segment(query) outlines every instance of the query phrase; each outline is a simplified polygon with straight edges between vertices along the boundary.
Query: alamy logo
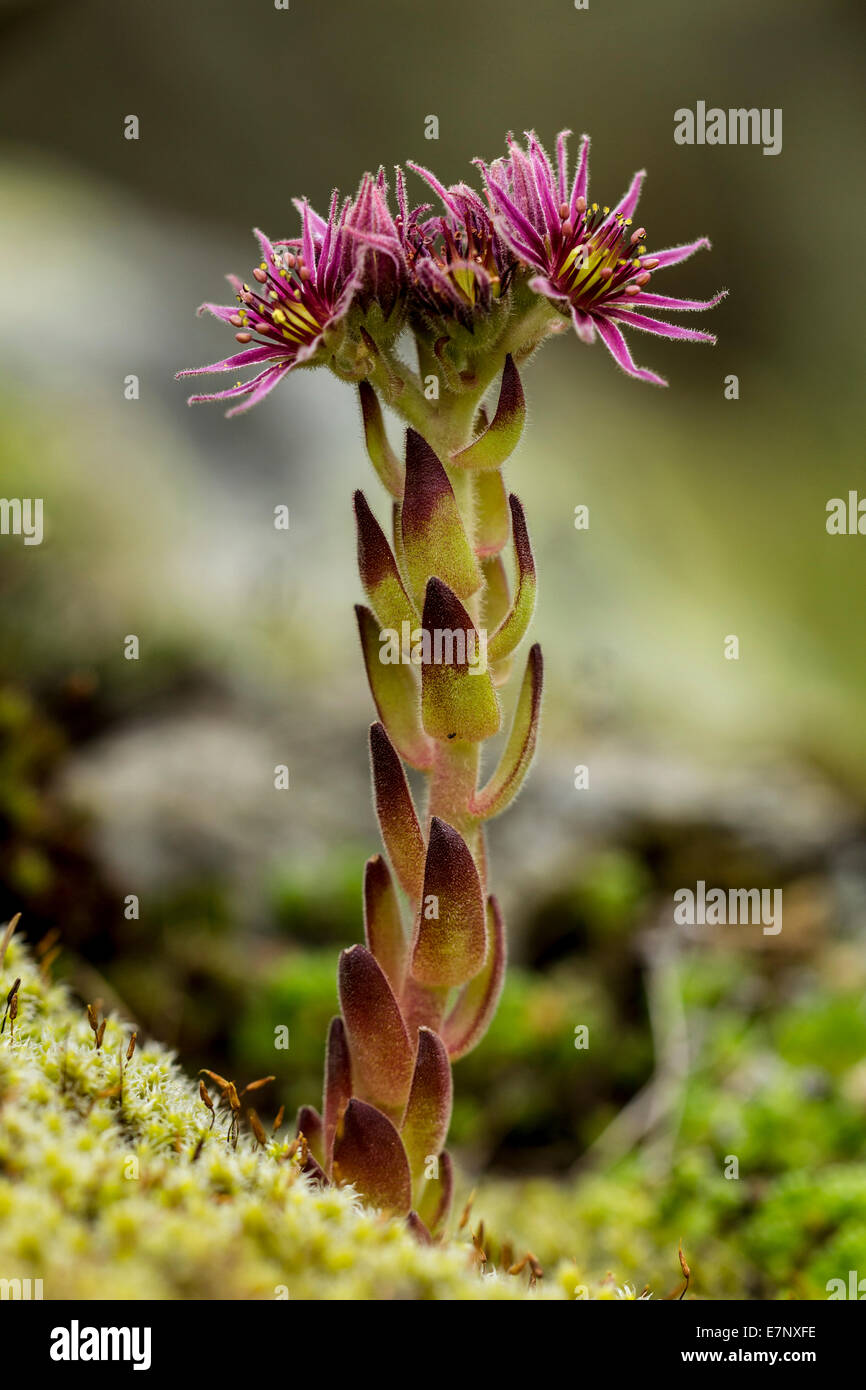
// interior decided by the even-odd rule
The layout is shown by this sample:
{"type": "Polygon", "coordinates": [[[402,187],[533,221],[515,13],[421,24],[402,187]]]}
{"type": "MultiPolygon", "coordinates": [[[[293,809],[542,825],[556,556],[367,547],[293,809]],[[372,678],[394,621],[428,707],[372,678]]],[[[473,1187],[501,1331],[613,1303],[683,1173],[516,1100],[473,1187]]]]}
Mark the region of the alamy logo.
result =
{"type": "Polygon", "coordinates": [[[688,108],[678,108],[674,114],[674,141],[680,145],[711,145],[738,144],[763,145],[763,155],[777,156],[782,150],[782,109],[754,108],[707,108],[705,101],[698,101],[694,112],[688,108]]]}
{"type": "Polygon", "coordinates": [[[848,1274],[848,1284],[841,1278],[830,1279],[825,1286],[830,1301],[837,1300],[857,1300],[862,1301],[866,1300],[866,1278],[859,1278],[858,1271],[850,1270],[848,1274]]]}
{"type": "Polygon", "coordinates": [[[849,535],[866,534],[866,499],[860,500],[857,490],[849,490],[847,502],[842,498],[830,498],[826,504],[827,517],[825,530],[831,535],[849,535]]]}
{"type": "Polygon", "coordinates": [[[151,1365],[151,1327],[99,1327],[87,1326],[80,1328],[78,1320],[72,1320],[70,1327],[55,1327],[51,1333],[50,1357],[55,1361],[132,1361],[134,1370],[148,1370],[151,1365]]]}
{"type": "Polygon", "coordinates": [[[16,1278],[0,1278],[0,1301],[5,1300],[43,1300],[43,1282],[41,1278],[33,1280],[29,1278],[20,1279],[16,1278]]]}
{"type": "Polygon", "coordinates": [[[705,881],[699,880],[694,891],[687,888],[677,889],[674,894],[674,920],[677,925],[751,925],[762,924],[764,935],[776,935],[782,930],[782,889],[731,889],[726,892],[718,887],[707,891],[705,881]]]}
{"type": "Polygon", "coordinates": [[[42,543],[43,535],[43,498],[0,498],[0,535],[10,535],[23,536],[25,545],[38,545],[42,543]]]}
{"type": "Polygon", "coordinates": [[[469,675],[483,674],[487,669],[487,632],[483,629],[412,629],[410,621],[404,620],[399,631],[385,627],[380,634],[380,661],[384,664],[422,665],[439,664],[469,668],[469,675]]]}

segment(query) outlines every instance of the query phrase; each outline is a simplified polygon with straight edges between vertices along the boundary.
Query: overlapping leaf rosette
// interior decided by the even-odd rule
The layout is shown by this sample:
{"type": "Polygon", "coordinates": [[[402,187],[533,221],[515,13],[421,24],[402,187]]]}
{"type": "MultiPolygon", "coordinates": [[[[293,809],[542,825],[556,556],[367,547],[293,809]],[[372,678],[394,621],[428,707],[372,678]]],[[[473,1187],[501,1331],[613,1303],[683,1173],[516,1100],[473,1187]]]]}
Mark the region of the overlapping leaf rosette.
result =
{"type": "Polygon", "coordinates": [[[709,343],[713,335],[669,324],[644,311],[709,309],[719,302],[675,299],[648,291],[654,271],[677,263],[709,244],[705,239],[648,254],[645,229],[633,226],[642,174],[614,208],[588,202],[588,139],[584,136],[573,178],[567,169],[566,133],[559,135],[553,164],[532,134],[482,171],[483,193],[463,184],[445,188],[429,170],[410,164],[441,205],[408,205],[404,172],[396,175],[396,212],[391,210],[384,173],[365,176],[354,199],[333,195],[327,219],[300,201],[301,236],[273,243],[257,232],[262,256],[249,284],[232,279],[236,304],[201,306],[234,327],[241,351],[201,371],[257,370],[224,390],[190,399],[231,401],[230,415],[249,409],[294,369],[325,365],[359,391],[367,452],[392,504],[388,535],[360,490],[354,498],[360,576],[367,603],[356,608],[361,647],[377,718],[370,731],[371,782],[385,853],[368,860],[363,889],[365,941],[342,954],[338,971],[339,1012],[328,1032],[322,1112],[304,1106],[297,1121],[308,1149],[307,1169],[323,1182],[352,1183],[371,1204],[406,1215],[422,1240],[435,1237],[445,1226],[451,1202],[452,1167],[445,1147],[452,1101],[451,1064],[479,1043],[495,1011],[505,975],[506,941],[502,915],[487,882],[485,827],[519,792],[535,752],[541,703],[542,657],[536,645],[524,660],[505,747],[494,770],[482,773],[482,746],[503,729],[502,689],[509,682],[535,606],[536,573],[523,507],[504,485],[503,466],[520,439],[526,414],[519,368],[548,335],[573,326],[584,343],[599,337],[625,372],[660,385],[663,379],[634,363],[621,328],[709,343]],[[383,405],[406,425],[405,447],[396,452],[387,436],[383,405]],[[407,767],[427,782],[423,801],[412,797],[407,767]]]}

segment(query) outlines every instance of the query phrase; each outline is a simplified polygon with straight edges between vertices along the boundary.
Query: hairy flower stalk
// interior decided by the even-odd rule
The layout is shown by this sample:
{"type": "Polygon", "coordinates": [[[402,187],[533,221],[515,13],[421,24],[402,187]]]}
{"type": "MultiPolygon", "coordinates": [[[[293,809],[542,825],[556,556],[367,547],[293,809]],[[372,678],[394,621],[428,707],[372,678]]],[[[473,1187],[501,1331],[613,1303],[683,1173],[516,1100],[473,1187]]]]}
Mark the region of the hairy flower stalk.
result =
{"type": "Polygon", "coordinates": [[[599,336],[627,373],[662,385],[662,378],[634,364],[619,325],[700,342],[714,339],[634,311],[710,308],[719,301],[674,300],[647,291],[653,273],[710,244],[705,239],[645,256],[644,229],[631,230],[642,174],[614,209],[588,203],[588,140],[584,137],[574,178],[568,181],[565,132],[557,140],[556,172],[534,135],[483,170],[484,196],[463,183],[446,189],[431,172],[412,165],[442,206],[409,206],[403,173],[397,170],[395,214],[389,208],[384,173],[365,176],[355,200],[333,197],[327,219],[300,203],[301,237],[271,244],[263,235],[255,288],[232,279],[238,307],[202,306],[236,327],[242,351],[203,372],[260,367],[252,379],[205,398],[237,400],[231,414],[249,408],[295,368],[325,365],[358,388],[367,454],[392,503],[388,536],[361,490],[355,493],[358,563],[366,603],[356,608],[361,648],[377,717],[369,732],[373,795],[385,853],[367,861],[363,888],[364,942],[342,953],[338,970],[339,1011],[328,1031],[322,1111],[303,1106],[297,1121],[308,1147],[307,1170],[323,1182],[352,1183],[368,1201],[407,1217],[421,1240],[441,1232],[451,1207],[452,1169],[446,1149],[452,1098],[451,1064],[479,1043],[496,1009],[505,974],[506,940],[501,912],[488,884],[484,829],[519,793],[537,746],[543,663],[537,644],[518,666],[515,655],[530,626],[536,595],[535,565],[522,506],[504,483],[503,467],[521,437],[526,411],[519,368],[546,336],[572,325],[585,343],[599,336]],[[500,690],[516,685],[505,749],[493,770],[482,766],[483,745],[504,726],[500,690]],[[397,452],[387,436],[383,405],[403,419],[406,445],[397,452]],[[420,804],[412,797],[407,766],[427,782],[420,804]],[[408,364],[397,343],[408,330],[417,362],[408,364]]]}

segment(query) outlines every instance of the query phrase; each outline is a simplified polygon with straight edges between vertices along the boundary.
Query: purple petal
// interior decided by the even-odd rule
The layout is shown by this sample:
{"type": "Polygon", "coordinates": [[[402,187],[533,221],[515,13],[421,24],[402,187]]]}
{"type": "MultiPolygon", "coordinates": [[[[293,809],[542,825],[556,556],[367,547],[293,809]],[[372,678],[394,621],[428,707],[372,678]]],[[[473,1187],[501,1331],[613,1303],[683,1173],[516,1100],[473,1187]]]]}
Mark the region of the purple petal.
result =
{"type": "Polygon", "coordinates": [[[401,217],[404,231],[404,235],[407,222],[407,208],[405,184],[405,180],[402,169],[398,166],[395,166],[395,179],[396,195],[399,213],[401,217]]]}
{"type": "Polygon", "coordinates": [[[503,242],[522,260],[538,269],[545,270],[548,263],[547,258],[534,250],[529,246],[514,233],[506,217],[498,215],[494,218],[495,230],[503,242]]]}
{"type": "Polygon", "coordinates": [[[266,396],[292,367],[293,363],[287,363],[270,369],[254,380],[259,383],[249,396],[243,402],[226,413],[226,418],[231,418],[238,414],[246,412],[266,396]]]}
{"type": "Polygon", "coordinates": [[[594,321],[599,335],[619,366],[629,374],[650,383],[663,386],[668,385],[665,380],[647,369],[641,369],[634,363],[624,338],[614,323],[598,315],[594,321]]]}
{"type": "Polygon", "coordinates": [[[718,305],[728,292],[724,289],[709,300],[704,301],[672,298],[651,293],[640,293],[619,301],[608,301],[610,308],[615,303],[627,308],[635,306],[668,310],[696,311],[710,309],[718,305]]]}
{"type": "Polygon", "coordinates": [[[535,178],[531,161],[509,133],[508,144],[510,155],[509,167],[514,198],[523,208],[526,213],[533,216],[540,222],[542,218],[542,210],[535,186],[535,178]]]}
{"type": "Polygon", "coordinates": [[[556,144],[558,171],[558,191],[560,203],[568,203],[567,176],[567,141],[572,131],[564,130],[558,135],[556,144]]]}
{"type": "Polygon", "coordinates": [[[545,264],[543,241],[532,224],[517,207],[499,183],[488,174],[488,185],[495,196],[496,201],[500,202],[508,215],[508,220],[513,223],[527,247],[534,248],[531,252],[531,259],[541,265],[545,264]]]}
{"type": "Polygon", "coordinates": [[[272,244],[267,236],[258,228],[253,228],[254,234],[259,243],[262,255],[262,259],[273,269],[275,269],[274,251],[272,244]]]}
{"type": "Polygon", "coordinates": [[[526,132],[531,156],[531,164],[536,192],[550,233],[558,230],[561,224],[558,208],[554,195],[554,175],[547,155],[533,132],[526,132]]]}
{"type": "Polygon", "coordinates": [[[572,308],[572,323],[581,341],[589,345],[593,344],[595,340],[595,327],[591,318],[576,308],[572,308]]]}
{"type": "Polygon", "coordinates": [[[688,258],[700,249],[710,249],[711,244],[708,238],[703,237],[692,243],[670,248],[660,251],[653,251],[650,259],[658,261],[658,267],[664,267],[677,264],[688,258]]]}
{"type": "Polygon", "coordinates": [[[529,282],[529,288],[535,292],[551,300],[567,301],[568,296],[560,290],[545,276],[535,276],[529,282]]]}
{"type": "MultiPolygon", "coordinates": [[[[234,386],[223,391],[192,396],[188,400],[188,404],[230,399],[243,397],[261,385],[265,385],[266,389],[260,394],[266,394],[276,382],[276,374],[285,369],[270,367],[247,382],[238,383],[234,386]]],[[[256,395],[256,399],[260,399],[262,395],[256,395]]]]}
{"type": "Polygon", "coordinates": [[[459,212],[448,191],[441,183],[432,172],[412,161],[407,161],[407,166],[420,176],[430,186],[440,199],[444,205],[454,216],[459,218],[459,212]]]}
{"type": "Polygon", "coordinates": [[[305,213],[305,208],[310,219],[312,229],[314,234],[323,237],[326,229],[326,221],[310,207],[306,200],[298,198],[293,198],[292,202],[303,220],[305,213]]]}
{"type": "Polygon", "coordinates": [[[237,305],[233,306],[222,306],[206,302],[199,306],[196,312],[200,315],[207,312],[224,322],[230,322],[231,318],[239,313],[237,305]]]}
{"type": "Polygon", "coordinates": [[[570,205],[570,216],[573,223],[577,220],[577,201],[580,197],[587,198],[588,192],[588,160],[590,141],[589,135],[582,135],[581,144],[570,205]]]}
{"type": "Polygon", "coordinates": [[[312,211],[305,202],[302,220],[302,245],[304,261],[307,268],[315,275],[316,261],[313,232],[312,211]]]}
{"type": "Polygon", "coordinates": [[[663,322],[638,314],[632,313],[617,307],[614,313],[617,321],[658,336],[693,341],[716,343],[716,335],[663,322]]]}
{"type": "Polygon", "coordinates": [[[618,212],[625,219],[631,218],[636,208],[640,195],[643,181],[647,171],[641,170],[634,175],[629,190],[614,210],[614,217],[618,212]]]}
{"type": "Polygon", "coordinates": [[[187,376],[214,372],[229,371],[265,361],[285,356],[285,350],[278,345],[249,348],[220,362],[194,369],[183,369],[176,374],[176,380],[187,376]]]}

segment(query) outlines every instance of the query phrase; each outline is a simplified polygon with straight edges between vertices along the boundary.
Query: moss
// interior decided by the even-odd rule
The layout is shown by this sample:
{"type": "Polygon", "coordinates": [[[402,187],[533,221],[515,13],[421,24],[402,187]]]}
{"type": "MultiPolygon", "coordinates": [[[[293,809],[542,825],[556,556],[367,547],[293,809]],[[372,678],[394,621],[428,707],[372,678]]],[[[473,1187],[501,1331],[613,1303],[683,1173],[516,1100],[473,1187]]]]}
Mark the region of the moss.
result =
{"type": "MultiPolygon", "coordinates": [[[[137,1049],[119,1073],[132,1030],[109,1017],[99,1051],[84,1007],[73,1000],[66,988],[45,978],[21,944],[13,940],[3,969],[2,994],[21,976],[13,1038],[8,1018],[0,1043],[0,1272],[6,1278],[42,1278],[45,1298],[210,1299],[453,1299],[526,1298],[524,1278],[478,1274],[470,1245],[457,1241],[423,1248],[402,1224],[361,1206],[350,1189],[316,1189],[300,1171],[287,1139],[271,1138],[263,1148],[243,1133],[235,1149],[227,1143],[220,1114],[213,1129],[195,1086],[160,1045],[149,1043],[137,1049]]],[[[541,1282],[532,1297],[572,1298],[581,1276],[570,1262],[541,1282]]]]}

